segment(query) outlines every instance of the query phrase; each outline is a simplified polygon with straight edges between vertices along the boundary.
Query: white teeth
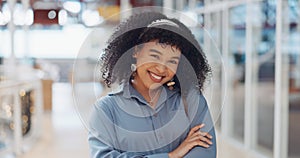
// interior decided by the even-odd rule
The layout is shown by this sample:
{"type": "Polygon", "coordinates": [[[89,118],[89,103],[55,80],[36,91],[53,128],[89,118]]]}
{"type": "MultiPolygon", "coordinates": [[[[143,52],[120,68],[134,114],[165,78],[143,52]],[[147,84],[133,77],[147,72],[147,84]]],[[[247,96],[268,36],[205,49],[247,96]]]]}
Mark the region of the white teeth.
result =
{"type": "Polygon", "coordinates": [[[150,73],[152,77],[158,80],[159,80],[163,78],[160,76],[158,76],[152,73],[150,73]]]}

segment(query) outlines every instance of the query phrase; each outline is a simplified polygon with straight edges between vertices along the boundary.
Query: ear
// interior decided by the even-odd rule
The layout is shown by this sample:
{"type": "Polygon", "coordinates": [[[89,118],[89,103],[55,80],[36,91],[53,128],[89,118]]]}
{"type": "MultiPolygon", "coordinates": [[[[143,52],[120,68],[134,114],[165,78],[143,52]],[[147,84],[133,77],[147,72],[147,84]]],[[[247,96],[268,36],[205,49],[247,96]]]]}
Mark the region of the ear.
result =
{"type": "Polygon", "coordinates": [[[137,58],[137,52],[134,52],[132,56],[133,58],[137,58]]]}
{"type": "Polygon", "coordinates": [[[135,51],[132,56],[135,60],[137,57],[137,53],[135,51]]]}
{"type": "Polygon", "coordinates": [[[133,55],[132,56],[133,58],[137,58],[138,52],[139,54],[139,48],[138,50],[137,46],[135,46],[133,55]]]}

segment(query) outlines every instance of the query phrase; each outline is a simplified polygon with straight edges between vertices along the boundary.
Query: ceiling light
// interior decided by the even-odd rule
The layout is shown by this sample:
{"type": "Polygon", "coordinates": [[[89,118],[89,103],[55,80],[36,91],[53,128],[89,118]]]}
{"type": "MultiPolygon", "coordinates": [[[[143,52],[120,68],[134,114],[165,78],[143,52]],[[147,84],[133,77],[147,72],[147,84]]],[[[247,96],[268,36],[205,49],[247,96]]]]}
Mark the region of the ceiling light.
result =
{"type": "Polygon", "coordinates": [[[91,26],[95,26],[100,24],[104,21],[103,17],[99,16],[99,15],[98,11],[94,10],[85,10],[82,15],[82,19],[85,25],[91,27],[91,26]]]}
{"type": "Polygon", "coordinates": [[[81,11],[81,6],[80,2],[76,2],[68,1],[64,3],[63,6],[64,9],[72,13],[77,14],[81,11]]]}

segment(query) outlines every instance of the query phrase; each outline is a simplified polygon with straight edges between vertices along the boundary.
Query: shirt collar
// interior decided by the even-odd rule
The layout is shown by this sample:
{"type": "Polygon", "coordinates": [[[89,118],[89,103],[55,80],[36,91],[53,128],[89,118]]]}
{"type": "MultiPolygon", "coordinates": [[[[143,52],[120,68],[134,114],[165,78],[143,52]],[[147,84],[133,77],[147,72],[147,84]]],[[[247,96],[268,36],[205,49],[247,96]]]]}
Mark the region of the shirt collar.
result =
{"type": "MultiPolygon", "coordinates": [[[[132,85],[129,81],[127,82],[121,82],[120,86],[117,91],[116,91],[111,94],[122,94],[123,96],[124,97],[129,99],[130,98],[135,98],[139,100],[141,102],[145,104],[147,104],[146,100],[144,98],[132,85]]],[[[180,89],[176,88],[172,90],[168,90],[170,89],[165,86],[162,88],[164,88],[161,95],[162,97],[159,98],[163,98],[158,101],[158,106],[161,102],[162,103],[167,99],[174,95],[174,94],[179,92],[179,90],[180,89]]]]}

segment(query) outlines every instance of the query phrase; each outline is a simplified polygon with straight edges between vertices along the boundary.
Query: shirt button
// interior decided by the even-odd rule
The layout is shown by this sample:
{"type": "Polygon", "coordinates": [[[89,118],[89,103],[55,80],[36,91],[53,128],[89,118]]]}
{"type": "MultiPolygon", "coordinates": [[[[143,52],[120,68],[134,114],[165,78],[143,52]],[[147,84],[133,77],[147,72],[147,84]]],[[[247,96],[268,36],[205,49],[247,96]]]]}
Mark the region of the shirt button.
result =
{"type": "Polygon", "coordinates": [[[157,117],[157,113],[156,113],[152,116],[157,117]]]}

